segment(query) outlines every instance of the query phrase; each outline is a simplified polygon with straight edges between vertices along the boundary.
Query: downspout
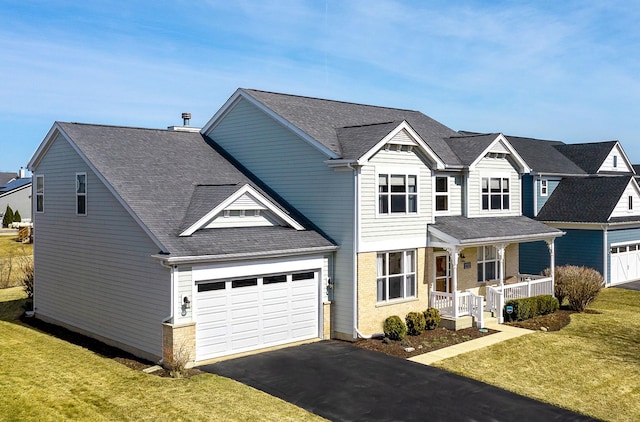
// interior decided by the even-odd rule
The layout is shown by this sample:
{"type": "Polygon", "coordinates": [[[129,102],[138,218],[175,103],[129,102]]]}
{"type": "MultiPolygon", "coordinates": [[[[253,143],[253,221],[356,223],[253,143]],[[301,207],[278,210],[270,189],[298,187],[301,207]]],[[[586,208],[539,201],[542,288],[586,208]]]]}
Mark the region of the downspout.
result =
{"type": "Polygon", "coordinates": [[[170,294],[170,304],[171,302],[170,311],[170,316],[163,318],[162,323],[166,323],[173,320],[174,316],[174,312],[176,292],[175,279],[176,266],[172,265],[167,265],[164,261],[160,261],[160,265],[165,268],[170,269],[170,281],[171,285],[170,294]]]}

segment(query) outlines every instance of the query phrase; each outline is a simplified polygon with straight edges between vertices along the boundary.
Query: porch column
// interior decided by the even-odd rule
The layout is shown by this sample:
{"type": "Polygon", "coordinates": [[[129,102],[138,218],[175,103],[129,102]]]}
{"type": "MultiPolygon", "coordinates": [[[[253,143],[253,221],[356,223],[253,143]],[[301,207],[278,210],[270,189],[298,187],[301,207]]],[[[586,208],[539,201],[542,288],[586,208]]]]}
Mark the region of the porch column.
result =
{"type": "Polygon", "coordinates": [[[496,245],[497,253],[498,251],[499,265],[499,277],[501,289],[503,292],[504,288],[504,284],[505,262],[505,250],[507,245],[503,244],[498,244],[500,245],[496,245]]]}
{"type": "Polygon", "coordinates": [[[457,320],[459,311],[458,306],[458,299],[457,276],[457,268],[459,259],[459,255],[460,249],[456,247],[446,248],[450,256],[451,268],[452,271],[451,276],[452,287],[453,301],[453,315],[457,320]]]}
{"type": "Polygon", "coordinates": [[[551,294],[555,296],[555,250],[554,243],[555,239],[553,238],[551,239],[546,241],[549,250],[550,256],[550,266],[551,286],[551,294]]]}

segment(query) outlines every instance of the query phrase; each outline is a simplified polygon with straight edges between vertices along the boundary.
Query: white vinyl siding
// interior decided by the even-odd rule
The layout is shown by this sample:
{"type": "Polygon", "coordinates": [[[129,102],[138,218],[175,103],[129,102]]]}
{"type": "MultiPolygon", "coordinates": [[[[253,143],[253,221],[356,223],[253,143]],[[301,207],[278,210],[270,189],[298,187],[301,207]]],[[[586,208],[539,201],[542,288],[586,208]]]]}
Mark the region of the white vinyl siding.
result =
{"type": "Polygon", "coordinates": [[[354,223],[354,175],[352,171],[337,171],[329,168],[325,162],[328,157],[284,126],[261,111],[242,98],[229,109],[224,118],[208,135],[233,157],[309,219],[340,246],[335,257],[336,262],[333,277],[335,282],[334,299],[341,304],[334,308],[333,322],[335,331],[349,335],[353,334],[353,313],[354,247],[353,243],[354,223]]]}
{"type": "MultiPolygon", "coordinates": [[[[10,205],[14,212],[19,211],[21,218],[23,222],[31,221],[32,217],[32,185],[28,184],[22,187],[0,195],[0,216],[6,209],[7,205],[10,205]]],[[[33,198],[35,198],[34,194],[33,198]]]]}
{"type": "Polygon", "coordinates": [[[618,172],[631,173],[632,171],[631,167],[627,165],[627,162],[623,159],[624,155],[622,150],[619,145],[616,145],[611,151],[607,157],[604,161],[598,172],[618,172]]]}
{"type": "Polygon", "coordinates": [[[79,157],[64,138],[57,137],[33,172],[47,175],[46,213],[35,214],[35,224],[38,229],[34,245],[35,273],[35,314],[84,330],[152,356],[162,356],[162,322],[170,313],[170,273],[150,256],[158,252],[158,248],[79,157]],[[86,173],[93,206],[92,211],[86,218],[75,219],[76,197],[74,180],[76,172],[86,173]]]}
{"type": "Polygon", "coordinates": [[[469,178],[469,213],[468,217],[472,218],[476,217],[513,216],[520,215],[521,211],[521,185],[520,176],[508,159],[504,158],[490,158],[486,157],[479,161],[477,165],[470,171],[469,178]],[[509,209],[497,210],[493,209],[487,210],[482,209],[482,178],[507,178],[509,181],[509,191],[510,203],[509,209]]]}
{"type": "Polygon", "coordinates": [[[635,183],[631,181],[620,198],[618,202],[611,215],[611,217],[626,217],[632,215],[640,215],[640,206],[637,205],[640,204],[640,193],[639,193],[635,183]],[[629,208],[630,203],[634,205],[633,208],[629,208]]]}

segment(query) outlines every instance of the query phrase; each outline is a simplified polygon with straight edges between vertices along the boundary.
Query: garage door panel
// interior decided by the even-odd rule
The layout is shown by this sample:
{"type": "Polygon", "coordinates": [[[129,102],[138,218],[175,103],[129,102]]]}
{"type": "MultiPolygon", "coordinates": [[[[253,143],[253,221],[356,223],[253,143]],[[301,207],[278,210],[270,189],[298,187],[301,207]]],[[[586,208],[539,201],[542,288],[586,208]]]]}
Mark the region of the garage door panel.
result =
{"type": "Polygon", "coordinates": [[[313,279],[297,280],[295,274],[255,277],[256,285],[247,285],[248,279],[239,282],[227,281],[225,290],[206,291],[198,292],[196,315],[196,360],[202,360],[274,345],[314,338],[318,336],[319,304],[317,280],[317,274],[310,270],[307,274],[315,275],[313,279]]]}

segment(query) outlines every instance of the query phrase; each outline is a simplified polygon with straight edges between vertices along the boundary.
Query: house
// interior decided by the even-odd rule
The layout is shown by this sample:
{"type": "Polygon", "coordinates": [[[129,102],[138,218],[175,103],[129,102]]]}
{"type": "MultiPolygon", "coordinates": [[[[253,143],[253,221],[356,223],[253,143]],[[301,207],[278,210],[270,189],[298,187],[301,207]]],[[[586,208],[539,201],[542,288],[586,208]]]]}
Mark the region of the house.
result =
{"type": "MultiPolygon", "coordinates": [[[[573,144],[564,144],[563,142],[508,136],[511,143],[531,167],[531,172],[523,178],[523,201],[525,214],[550,226],[564,231],[566,235],[556,241],[556,265],[575,265],[593,267],[603,275],[607,286],[615,285],[640,278],[640,191],[636,178],[636,173],[619,142],[613,141],[573,144]]],[[[545,254],[545,247],[539,243],[528,243],[520,246],[520,268],[525,272],[536,274],[546,268],[540,260],[545,254]]]]}
{"type": "Polygon", "coordinates": [[[0,185],[0,218],[1,220],[8,204],[14,212],[19,211],[22,221],[27,222],[31,221],[31,178],[26,176],[24,168],[18,173],[0,173],[0,181],[5,180],[0,185]]]}
{"type": "Polygon", "coordinates": [[[511,287],[527,286],[532,294],[553,293],[552,277],[524,276],[519,267],[519,244],[542,242],[548,247],[543,265],[553,267],[555,241],[564,232],[522,215],[521,178],[532,169],[503,134],[463,135],[417,111],[380,107],[239,88],[200,130],[186,126],[160,130],[56,122],[28,165],[34,176],[35,242],[35,315],[147,357],[169,360],[186,353],[195,365],[223,356],[309,339],[334,338],[349,340],[381,332],[384,318],[436,306],[452,329],[483,323],[483,295],[491,309],[499,309],[511,287]]]}

